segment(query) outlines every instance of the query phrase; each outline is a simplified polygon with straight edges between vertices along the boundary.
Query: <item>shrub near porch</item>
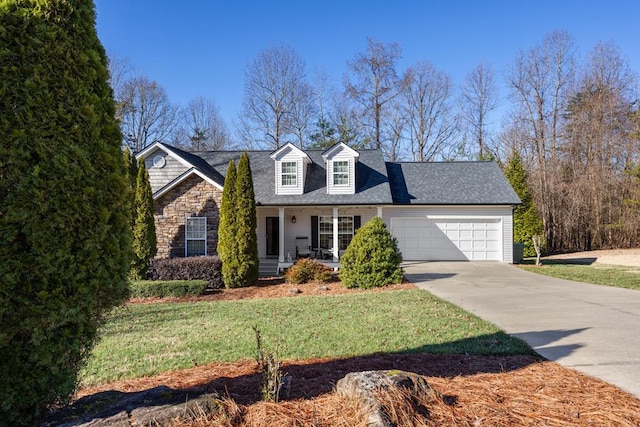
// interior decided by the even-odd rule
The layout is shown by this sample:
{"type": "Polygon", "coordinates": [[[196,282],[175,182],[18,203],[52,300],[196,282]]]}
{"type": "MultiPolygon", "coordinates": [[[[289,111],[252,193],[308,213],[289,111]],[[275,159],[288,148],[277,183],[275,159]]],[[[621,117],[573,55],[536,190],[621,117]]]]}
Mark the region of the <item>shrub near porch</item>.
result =
{"type": "Polygon", "coordinates": [[[374,217],[361,228],[356,233],[341,260],[340,279],[347,288],[359,287],[366,288],[378,287],[394,283],[401,283],[403,274],[400,264],[402,260],[402,255],[399,250],[396,239],[391,235],[382,219],[378,217],[374,217]]]}

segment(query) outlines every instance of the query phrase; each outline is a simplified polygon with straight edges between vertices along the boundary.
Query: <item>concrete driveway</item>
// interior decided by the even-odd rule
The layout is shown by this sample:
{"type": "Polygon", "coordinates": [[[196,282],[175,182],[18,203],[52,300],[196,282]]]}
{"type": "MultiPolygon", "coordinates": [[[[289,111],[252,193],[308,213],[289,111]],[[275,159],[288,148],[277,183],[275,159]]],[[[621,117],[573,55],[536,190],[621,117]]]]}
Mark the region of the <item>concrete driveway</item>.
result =
{"type": "Polygon", "coordinates": [[[529,273],[511,265],[495,262],[405,262],[403,266],[408,279],[421,288],[443,299],[461,307],[496,325],[511,335],[523,339],[543,357],[613,384],[640,398],[640,291],[585,284],[529,273]]]}

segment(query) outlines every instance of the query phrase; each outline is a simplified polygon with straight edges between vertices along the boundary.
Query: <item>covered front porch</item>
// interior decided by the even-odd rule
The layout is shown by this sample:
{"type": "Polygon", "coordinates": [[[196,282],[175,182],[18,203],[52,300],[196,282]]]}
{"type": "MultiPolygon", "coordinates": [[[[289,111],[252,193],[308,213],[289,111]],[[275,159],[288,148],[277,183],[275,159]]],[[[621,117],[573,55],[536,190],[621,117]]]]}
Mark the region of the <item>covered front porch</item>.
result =
{"type": "Polygon", "coordinates": [[[374,216],[382,216],[382,206],[329,206],[307,207],[288,206],[280,207],[265,207],[257,206],[257,230],[259,259],[262,266],[261,272],[266,271],[266,267],[276,266],[274,271],[280,272],[294,264],[296,260],[303,257],[316,259],[326,265],[337,270],[340,266],[340,258],[359,227],[374,216]]]}

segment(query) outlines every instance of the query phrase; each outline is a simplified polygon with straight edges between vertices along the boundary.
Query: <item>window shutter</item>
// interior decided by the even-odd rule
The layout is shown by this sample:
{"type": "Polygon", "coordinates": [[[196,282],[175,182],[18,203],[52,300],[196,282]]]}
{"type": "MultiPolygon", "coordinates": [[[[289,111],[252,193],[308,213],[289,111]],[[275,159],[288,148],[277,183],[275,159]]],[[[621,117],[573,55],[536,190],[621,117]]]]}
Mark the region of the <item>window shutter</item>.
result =
{"type": "Polygon", "coordinates": [[[355,216],[354,217],[354,234],[361,226],[361,216],[357,215],[355,216]]]}
{"type": "Polygon", "coordinates": [[[317,248],[319,247],[318,236],[318,222],[319,224],[318,216],[311,216],[311,241],[312,249],[317,248]]]}

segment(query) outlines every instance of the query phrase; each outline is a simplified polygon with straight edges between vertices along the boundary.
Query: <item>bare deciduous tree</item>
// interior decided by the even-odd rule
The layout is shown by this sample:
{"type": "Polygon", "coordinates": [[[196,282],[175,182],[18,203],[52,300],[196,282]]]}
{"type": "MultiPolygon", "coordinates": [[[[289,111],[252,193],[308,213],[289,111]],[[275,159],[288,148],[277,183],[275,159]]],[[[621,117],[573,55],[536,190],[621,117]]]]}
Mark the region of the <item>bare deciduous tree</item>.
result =
{"type": "Polygon", "coordinates": [[[628,166],[636,161],[640,153],[637,140],[633,137],[635,125],[632,119],[636,97],[633,91],[635,84],[635,77],[616,46],[610,43],[598,43],[590,53],[584,71],[570,97],[565,117],[563,155],[561,160],[565,178],[561,184],[567,193],[574,197],[569,201],[580,214],[566,218],[562,228],[563,240],[568,238],[572,241],[561,241],[563,246],[571,245],[580,250],[589,250],[595,247],[605,247],[614,245],[630,231],[621,220],[624,214],[624,200],[630,196],[628,166]]]}
{"type": "Polygon", "coordinates": [[[494,72],[491,66],[479,63],[466,77],[461,90],[463,104],[462,109],[463,113],[462,118],[465,122],[473,139],[476,143],[478,148],[478,158],[483,160],[485,153],[486,147],[489,137],[489,131],[487,127],[490,123],[489,119],[490,113],[496,109],[498,105],[498,90],[494,72]]]}
{"type": "Polygon", "coordinates": [[[408,122],[406,110],[400,97],[396,97],[391,103],[384,128],[387,133],[386,140],[389,142],[382,147],[386,158],[390,161],[398,161],[403,159],[405,155],[406,130],[408,126],[408,122]]]}
{"type": "Polygon", "coordinates": [[[297,139],[298,146],[302,149],[309,140],[309,131],[312,124],[313,118],[317,116],[317,109],[312,89],[309,84],[299,85],[299,89],[295,95],[296,99],[292,105],[291,113],[289,117],[290,126],[294,135],[297,139]]]}
{"type": "Polygon", "coordinates": [[[295,133],[292,123],[296,123],[297,129],[306,129],[305,116],[307,110],[299,106],[299,103],[307,103],[306,97],[310,97],[312,93],[306,80],[306,70],[304,61],[290,46],[280,45],[263,51],[247,68],[245,75],[245,94],[241,114],[238,121],[237,128],[239,135],[247,144],[265,147],[277,148],[284,143],[287,136],[295,133]]]}
{"type": "Polygon", "coordinates": [[[452,108],[452,80],[446,73],[436,70],[431,63],[422,62],[409,69],[406,76],[407,85],[404,91],[406,114],[409,125],[413,159],[417,161],[430,161],[442,156],[452,141],[457,130],[457,121],[452,108]]]}
{"type": "Polygon", "coordinates": [[[213,100],[200,96],[190,101],[181,113],[181,123],[176,133],[176,145],[183,147],[190,151],[217,150],[222,150],[229,147],[230,143],[230,136],[226,125],[220,114],[218,107],[213,100]]]}
{"type": "Polygon", "coordinates": [[[560,129],[562,113],[565,107],[565,94],[574,77],[575,48],[572,37],[566,31],[556,31],[546,36],[542,43],[525,52],[521,52],[507,78],[510,91],[510,97],[514,104],[514,108],[511,125],[518,128],[518,132],[524,139],[522,143],[527,146],[527,150],[531,155],[530,163],[533,167],[532,177],[536,181],[533,187],[537,206],[541,208],[548,248],[556,251],[554,236],[556,231],[554,202],[558,199],[553,191],[552,181],[557,173],[557,149],[560,142],[560,129]]]}
{"type": "Polygon", "coordinates": [[[399,79],[396,69],[397,62],[401,56],[401,48],[396,42],[386,45],[376,40],[368,38],[367,52],[357,54],[354,60],[348,62],[348,66],[352,76],[344,76],[345,94],[360,105],[360,115],[363,124],[371,130],[371,138],[376,148],[380,149],[383,144],[383,133],[382,128],[387,112],[387,104],[401,92],[403,87],[403,81],[399,79]]]}
{"type": "Polygon", "coordinates": [[[121,106],[121,114],[122,120],[121,125],[124,142],[135,153],[139,152],[152,143],[158,141],[169,141],[178,121],[178,108],[171,103],[163,87],[146,77],[133,77],[125,82],[122,87],[121,97],[118,101],[121,106]]]}
{"type": "Polygon", "coordinates": [[[124,88],[126,82],[136,74],[133,66],[132,66],[127,58],[123,58],[111,52],[108,56],[108,61],[109,83],[114,93],[114,98],[116,102],[116,118],[121,124],[123,117],[122,118],[123,108],[129,101],[125,99],[124,88]]]}

